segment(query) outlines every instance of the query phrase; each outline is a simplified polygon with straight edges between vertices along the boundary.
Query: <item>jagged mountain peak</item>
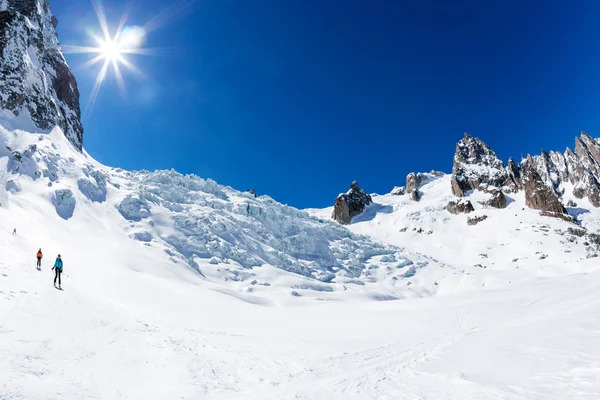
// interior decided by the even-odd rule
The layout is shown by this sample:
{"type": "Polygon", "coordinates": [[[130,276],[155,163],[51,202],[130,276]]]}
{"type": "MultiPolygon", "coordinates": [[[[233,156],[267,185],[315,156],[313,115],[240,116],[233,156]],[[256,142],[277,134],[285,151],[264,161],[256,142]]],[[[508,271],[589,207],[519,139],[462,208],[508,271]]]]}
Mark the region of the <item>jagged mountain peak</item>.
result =
{"type": "Polygon", "coordinates": [[[493,150],[485,142],[466,133],[465,133],[463,138],[457,143],[454,161],[457,164],[476,164],[490,166],[496,168],[504,167],[504,165],[493,150]]]}
{"type": "Polygon", "coordinates": [[[61,128],[65,136],[78,150],[82,150],[83,130],[79,101],[79,93],[76,81],[62,53],[55,28],[58,20],[52,15],[48,0],[1,0],[0,5],[0,52],[2,56],[0,64],[0,121],[8,128],[48,133],[57,126],[61,128]]]}
{"type": "Polygon", "coordinates": [[[466,133],[463,138],[456,145],[452,175],[452,193],[456,196],[463,197],[470,191],[478,189],[485,190],[490,187],[501,188],[510,185],[512,189],[513,184],[505,165],[491,148],[481,140],[466,133]]]}

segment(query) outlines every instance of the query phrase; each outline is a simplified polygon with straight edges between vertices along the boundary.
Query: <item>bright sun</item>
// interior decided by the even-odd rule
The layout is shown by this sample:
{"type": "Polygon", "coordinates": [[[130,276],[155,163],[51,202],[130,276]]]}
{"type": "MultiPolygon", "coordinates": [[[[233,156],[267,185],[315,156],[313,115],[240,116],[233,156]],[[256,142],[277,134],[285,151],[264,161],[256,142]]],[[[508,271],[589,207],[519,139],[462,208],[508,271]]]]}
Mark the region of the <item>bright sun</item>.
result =
{"type": "Polygon", "coordinates": [[[138,26],[126,26],[129,10],[124,13],[114,34],[111,34],[103,7],[99,0],[91,0],[97,16],[102,35],[98,35],[90,30],[89,34],[95,42],[95,46],[63,46],[64,53],[86,53],[94,55],[83,67],[91,67],[100,63],[102,65],[98,73],[87,107],[86,112],[92,109],[102,85],[106,79],[109,67],[113,69],[115,78],[121,93],[125,94],[126,90],[121,68],[124,67],[138,75],[143,77],[142,73],[127,59],[125,55],[147,55],[154,54],[152,50],[143,47],[147,34],[146,28],[138,26]]]}
{"type": "Polygon", "coordinates": [[[170,6],[142,26],[126,25],[131,9],[131,1],[123,14],[113,35],[109,27],[106,15],[101,0],[90,0],[97,17],[101,34],[96,31],[88,31],[94,43],[90,46],[67,45],[62,47],[65,53],[82,53],[91,54],[92,58],[82,65],[89,68],[100,63],[101,67],[98,73],[84,115],[92,109],[102,85],[106,80],[109,68],[113,70],[117,84],[122,94],[126,94],[125,84],[121,69],[124,67],[138,76],[144,77],[141,71],[128,59],[133,55],[156,55],[155,50],[144,47],[148,33],[156,29],[171,19],[193,6],[197,0],[174,0],[175,4],[170,6]]]}
{"type": "Polygon", "coordinates": [[[111,40],[103,41],[99,44],[99,49],[101,53],[106,60],[115,61],[119,60],[121,56],[121,52],[122,50],[120,45],[118,42],[111,40]]]}

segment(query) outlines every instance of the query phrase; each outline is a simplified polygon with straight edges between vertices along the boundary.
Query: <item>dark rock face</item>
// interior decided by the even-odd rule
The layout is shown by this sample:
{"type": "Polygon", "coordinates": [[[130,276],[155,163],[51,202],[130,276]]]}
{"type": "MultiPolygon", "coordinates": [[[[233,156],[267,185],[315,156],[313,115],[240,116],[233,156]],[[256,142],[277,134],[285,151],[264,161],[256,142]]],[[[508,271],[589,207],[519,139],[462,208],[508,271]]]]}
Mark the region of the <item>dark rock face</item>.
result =
{"type": "Polygon", "coordinates": [[[582,132],[581,137],[576,139],[575,153],[579,156],[582,161],[583,165],[591,171],[596,177],[600,177],[600,145],[592,138],[584,132],[582,132]]]}
{"type": "Polygon", "coordinates": [[[566,214],[566,210],[558,198],[553,189],[545,184],[537,171],[535,167],[535,163],[532,157],[530,155],[522,164],[522,177],[526,200],[526,204],[529,208],[556,213],[566,214]]]}
{"type": "Polygon", "coordinates": [[[420,187],[425,180],[424,174],[414,172],[407,175],[406,182],[406,193],[410,194],[412,199],[416,201],[420,201],[420,195],[418,191],[420,187]]]}
{"type": "Polygon", "coordinates": [[[346,193],[338,196],[335,203],[332,218],[339,223],[346,225],[351,223],[353,218],[361,214],[368,205],[372,204],[372,197],[358,186],[357,182],[353,182],[350,187],[350,190],[346,193]]]}
{"type": "MultiPolygon", "coordinates": [[[[534,167],[542,183],[553,190],[558,197],[564,195],[561,183],[569,183],[573,185],[573,195],[580,199],[587,198],[594,207],[600,207],[600,143],[582,131],[581,137],[576,138],[575,152],[567,148],[566,153],[553,152],[547,153],[543,150],[541,156],[532,157],[534,167]]],[[[524,163],[531,163],[529,158],[524,163]]]]}
{"type": "Polygon", "coordinates": [[[16,117],[28,117],[40,130],[49,131],[59,126],[72,144],[78,149],[82,150],[83,132],[79,102],[79,94],[76,81],[62,54],[55,29],[57,21],[51,13],[48,0],[0,0],[0,51],[2,55],[0,63],[0,109],[6,110],[16,117]]]}
{"type": "Polygon", "coordinates": [[[508,162],[507,170],[511,183],[509,186],[513,192],[517,192],[520,189],[522,189],[520,170],[513,158],[511,157],[508,162]]]}
{"type": "Polygon", "coordinates": [[[484,188],[490,186],[501,188],[508,186],[513,191],[512,180],[505,166],[492,149],[480,140],[469,135],[465,134],[462,140],[458,142],[455,154],[451,181],[453,195],[460,197],[464,197],[468,191],[484,188]]]}
{"type": "Polygon", "coordinates": [[[474,207],[470,201],[465,199],[461,199],[457,201],[451,201],[446,205],[446,210],[452,214],[458,215],[459,214],[466,214],[474,211],[474,207]]]}

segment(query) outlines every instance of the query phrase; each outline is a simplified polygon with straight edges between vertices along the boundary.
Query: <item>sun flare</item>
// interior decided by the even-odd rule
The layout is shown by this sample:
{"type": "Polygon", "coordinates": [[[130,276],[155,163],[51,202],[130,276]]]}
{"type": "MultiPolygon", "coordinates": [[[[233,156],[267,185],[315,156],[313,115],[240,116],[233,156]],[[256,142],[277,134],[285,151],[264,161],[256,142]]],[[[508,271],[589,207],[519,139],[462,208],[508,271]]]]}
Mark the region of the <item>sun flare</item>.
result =
{"type": "Polygon", "coordinates": [[[98,22],[100,30],[88,30],[89,35],[93,41],[93,45],[87,46],[67,45],[63,46],[64,53],[83,53],[93,55],[82,67],[100,66],[84,115],[92,110],[102,86],[106,79],[111,68],[121,94],[126,95],[126,89],[122,71],[123,67],[138,76],[144,77],[141,71],[129,60],[135,55],[156,55],[158,50],[145,47],[147,35],[193,7],[198,0],[178,0],[151,19],[142,26],[132,25],[126,25],[131,11],[132,2],[130,2],[120,19],[116,29],[110,29],[101,0],[91,0],[98,22]]]}
{"type": "Polygon", "coordinates": [[[148,33],[144,27],[126,25],[130,9],[125,11],[114,34],[111,33],[103,7],[99,0],[93,0],[92,3],[99,23],[101,34],[92,31],[88,32],[95,44],[91,46],[64,46],[65,53],[86,53],[94,55],[91,59],[85,63],[82,67],[90,67],[101,64],[86,110],[86,113],[93,108],[101,87],[107,77],[109,68],[112,68],[118,86],[122,94],[127,93],[121,69],[125,68],[137,75],[143,77],[141,71],[125,56],[130,55],[153,55],[153,50],[143,47],[148,33]]]}

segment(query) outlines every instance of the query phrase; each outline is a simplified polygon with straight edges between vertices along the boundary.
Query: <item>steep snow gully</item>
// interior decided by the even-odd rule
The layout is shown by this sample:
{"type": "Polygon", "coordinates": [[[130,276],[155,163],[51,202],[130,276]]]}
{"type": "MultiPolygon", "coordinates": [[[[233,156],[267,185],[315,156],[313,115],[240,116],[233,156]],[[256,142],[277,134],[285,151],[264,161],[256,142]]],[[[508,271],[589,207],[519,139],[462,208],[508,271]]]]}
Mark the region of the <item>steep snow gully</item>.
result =
{"type": "Polygon", "coordinates": [[[0,400],[163,399],[596,399],[600,397],[600,272],[597,259],[600,247],[600,143],[585,133],[576,140],[575,151],[552,152],[505,163],[482,141],[466,134],[457,144],[451,173],[412,173],[388,195],[366,194],[356,182],[327,209],[298,210],[261,195],[237,191],[207,179],[170,171],[126,171],[101,165],[84,151],[76,82],[62,56],[48,0],[0,0],[0,213],[0,400]],[[64,257],[63,292],[53,288],[51,267],[58,252],[64,257]],[[41,270],[35,269],[37,249],[45,253],[41,270]]]}

